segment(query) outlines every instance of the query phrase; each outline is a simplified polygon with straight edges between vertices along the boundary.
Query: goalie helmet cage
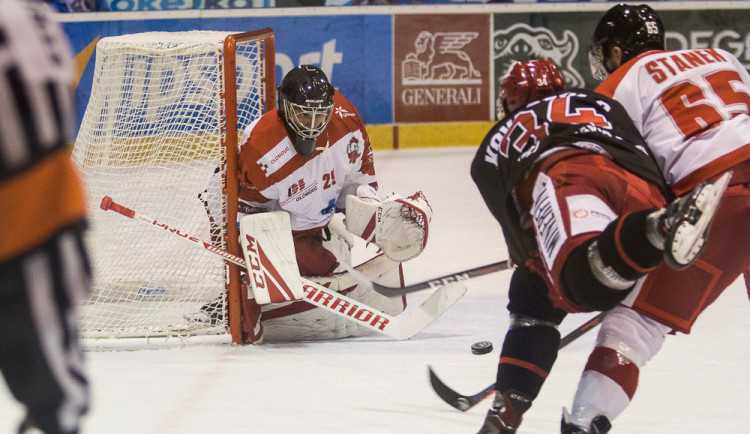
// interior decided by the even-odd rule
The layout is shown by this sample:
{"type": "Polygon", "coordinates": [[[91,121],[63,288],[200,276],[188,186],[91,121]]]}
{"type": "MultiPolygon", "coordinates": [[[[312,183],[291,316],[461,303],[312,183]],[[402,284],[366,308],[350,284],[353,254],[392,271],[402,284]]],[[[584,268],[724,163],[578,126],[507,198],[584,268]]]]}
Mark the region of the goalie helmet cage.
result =
{"type": "Polygon", "coordinates": [[[133,222],[125,222],[97,208],[104,195],[152,215],[173,228],[211,242],[241,257],[236,219],[238,187],[237,176],[237,144],[239,132],[275,106],[275,39],[271,28],[242,33],[207,31],[171,32],[150,32],[103,38],[98,42],[91,95],[71,154],[86,184],[90,225],[86,240],[92,262],[94,293],[80,308],[83,338],[184,337],[230,333],[233,342],[241,343],[240,269],[207,252],[200,252],[133,222]],[[218,324],[191,322],[186,319],[212,301],[217,308],[218,324]]]}

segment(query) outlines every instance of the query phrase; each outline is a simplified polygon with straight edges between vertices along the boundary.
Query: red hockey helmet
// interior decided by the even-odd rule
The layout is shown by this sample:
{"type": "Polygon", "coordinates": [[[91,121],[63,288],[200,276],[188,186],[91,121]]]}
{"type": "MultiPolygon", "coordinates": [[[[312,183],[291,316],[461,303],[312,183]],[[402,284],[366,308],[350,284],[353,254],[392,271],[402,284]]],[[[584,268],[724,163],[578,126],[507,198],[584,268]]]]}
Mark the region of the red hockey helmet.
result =
{"type": "Polygon", "coordinates": [[[499,120],[527,103],[565,89],[565,82],[556,64],[546,59],[515,63],[508,75],[502,82],[498,94],[497,112],[499,120]]]}

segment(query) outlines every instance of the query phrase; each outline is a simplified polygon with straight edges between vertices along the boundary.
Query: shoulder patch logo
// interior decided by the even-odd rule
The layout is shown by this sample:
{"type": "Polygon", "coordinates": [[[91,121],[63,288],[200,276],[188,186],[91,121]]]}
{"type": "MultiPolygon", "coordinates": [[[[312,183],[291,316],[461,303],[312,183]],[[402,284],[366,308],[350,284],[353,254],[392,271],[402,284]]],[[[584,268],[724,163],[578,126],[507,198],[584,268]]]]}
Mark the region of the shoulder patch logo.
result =
{"type": "Polygon", "coordinates": [[[361,155],[360,146],[359,140],[354,136],[347,145],[346,152],[349,159],[349,164],[354,164],[361,155]]]}
{"type": "Polygon", "coordinates": [[[335,108],[335,112],[339,118],[343,118],[356,116],[355,113],[350,112],[339,106],[335,108]]]}
{"type": "Polygon", "coordinates": [[[266,176],[268,176],[276,172],[295,156],[296,152],[289,138],[287,137],[279,143],[267,153],[260,158],[257,163],[266,176]]]}

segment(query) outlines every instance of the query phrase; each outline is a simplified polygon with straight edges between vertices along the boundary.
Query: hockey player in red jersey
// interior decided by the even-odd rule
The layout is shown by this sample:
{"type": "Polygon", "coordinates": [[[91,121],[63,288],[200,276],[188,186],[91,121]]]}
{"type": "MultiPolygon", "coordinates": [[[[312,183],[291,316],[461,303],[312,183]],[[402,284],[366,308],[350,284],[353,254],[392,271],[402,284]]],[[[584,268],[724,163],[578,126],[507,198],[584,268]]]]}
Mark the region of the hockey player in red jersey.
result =
{"type": "Polygon", "coordinates": [[[649,6],[618,4],[605,13],[594,31],[590,56],[594,76],[603,81],[596,91],[621,103],[641,133],[675,194],[681,194],[708,180],[713,180],[729,169],[733,174],[716,215],[703,253],[690,267],[678,273],[666,267],[659,268],[640,281],[621,306],[610,312],[603,322],[596,344],[584,371],[569,415],[564,415],[563,428],[566,433],[598,432],[592,425],[592,419],[605,417],[611,421],[625,409],[635,393],[640,368],[659,350],[667,334],[674,331],[688,333],[697,316],[750,266],[750,232],[746,229],[750,214],[750,77],[742,64],[730,53],[719,48],[665,51],[664,27],[658,14],[649,6]]]}
{"type": "Polygon", "coordinates": [[[547,59],[516,64],[502,82],[499,97],[503,111],[501,119],[487,134],[472,163],[471,174],[485,202],[502,227],[511,258],[517,265],[509,290],[510,326],[504,341],[497,373],[496,396],[479,433],[515,433],[556,359],[560,338],[557,328],[567,313],[612,309],[629,295],[638,279],[664,262],[677,269],[689,266],[699,254],[712,217],[724,188],[721,182],[700,184],[683,196],[668,203],[665,197],[672,197],[655,161],[624,109],[615,101],[584,89],[565,89],[564,82],[556,65],[547,59]]]}
{"type": "MultiPolygon", "coordinates": [[[[323,71],[312,65],[301,65],[287,72],[278,89],[278,108],[270,111],[251,124],[244,132],[239,152],[239,221],[242,216],[267,211],[289,212],[297,263],[301,275],[391,315],[404,311],[405,298],[392,299],[380,295],[362,285],[345,270],[351,267],[350,251],[356,235],[379,246],[384,254],[363,265],[369,275],[378,276],[378,281],[391,286],[403,285],[400,263],[415,257],[423,250],[426,241],[431,210],[422,192],[406,198],[396,195],[381,198],[378,193],[372,150],[367,132],[356,108],[332,86],[323,71]],[[374,218],[379,207],[381,214],[374,218]]],[[[284,304],[257,305],[252,294],[242,296],[244,301],[243,338],[244,343],[257,343],[262,339],[269,341],[329,339],[355,335],[359,330],[357,325],[302,301],[284,304]]]]}

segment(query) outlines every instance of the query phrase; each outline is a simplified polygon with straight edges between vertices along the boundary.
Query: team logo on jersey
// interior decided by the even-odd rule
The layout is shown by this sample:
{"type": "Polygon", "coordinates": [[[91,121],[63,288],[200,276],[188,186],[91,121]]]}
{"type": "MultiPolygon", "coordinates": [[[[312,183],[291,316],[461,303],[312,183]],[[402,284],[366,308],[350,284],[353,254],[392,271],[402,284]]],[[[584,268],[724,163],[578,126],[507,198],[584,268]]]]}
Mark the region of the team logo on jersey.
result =
{"type": "Polygon", "coordinates": [[[287,199],[280,201],[280,205],[284,206],[292,201],[299,201],[307,197],[311,194],[317,191],[317,181],[311,185],[307,185],[304,179],[300,179],[300,180],[290,185],[287,190],[287,199]]]}
{"type": "Polygon", "coordinates": [[[348,111],[343,108],[339,106],[334,109],[335,113],[341,118],[351,117],[356,116],[356,114],[348,111]]]}
{"type": "Polygon", "coordinates": [[[301,179],[297,182],[292,184],[288,189],[288,198],[292,198],[292,197],[297,195],[298,194],[306,188],[304,179],[301,179]]]}
{"type": "Polygon", "coordinates": [[[600,198],[593,195],[585,194],[567,197],[566,200],[570,216],[570,226],[571,236],[589,232],[600,232],[604,230],[610,222],[617,218],[617,214],[600,198]]]}
{"type": "Polygon", "coordinates": [[[293,147],[291,140],[287,137],[286,137],[267,153],[264,155],[256,162],[265,175],[268,176],[274,173],[284,166],[285,163],[292,159],[296,152],[293,147]]]}
{"type": "Polygon", "coordinates": [[[330,199],[332,200],[329,200],[328,206],[320,211],[321,215],[325,215],[332,214],[335,212],[335,199],[330,199]]]}
{"type": "Polygon", "coordinates": [[[361,155],[360,144],[359,140],[353,136],[347,145],[346,150],[347,155],[349,159],[349,164],[354,164],[361,155]]]}
{"type": "Polygon", "coordinates": [[[546,27],[532,27],[523,23],[517,23],[505,28],[501,28],[502,24],[495,27],[499,29],[493,33],[493,51],[497,89],[515,63],[544,58],[552,60],[559,67],[568,88],[585,86],[584,80],[580,74],[572,65],[577,55],[579,48],[579,41],[575,33],[570,30],[564,30],[560,39],[546,27]]]}

